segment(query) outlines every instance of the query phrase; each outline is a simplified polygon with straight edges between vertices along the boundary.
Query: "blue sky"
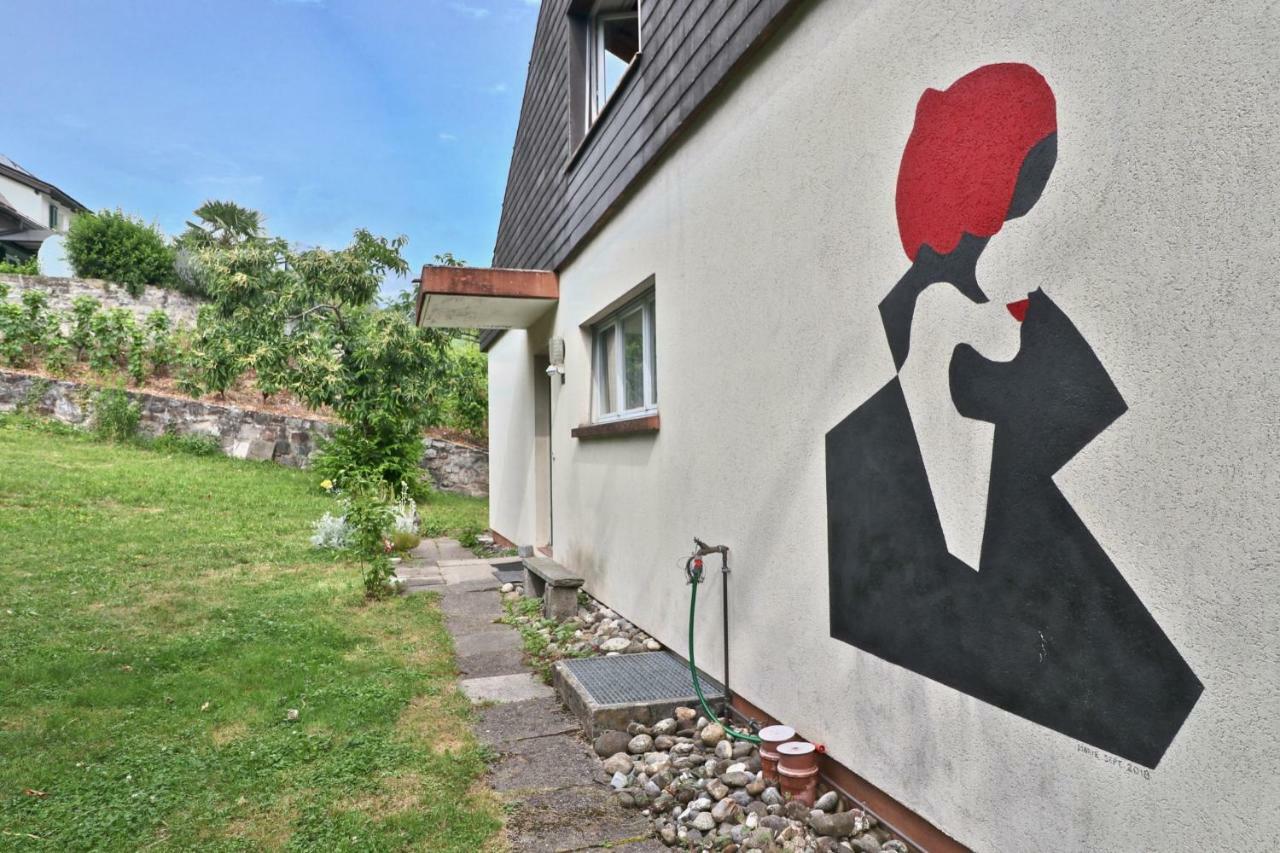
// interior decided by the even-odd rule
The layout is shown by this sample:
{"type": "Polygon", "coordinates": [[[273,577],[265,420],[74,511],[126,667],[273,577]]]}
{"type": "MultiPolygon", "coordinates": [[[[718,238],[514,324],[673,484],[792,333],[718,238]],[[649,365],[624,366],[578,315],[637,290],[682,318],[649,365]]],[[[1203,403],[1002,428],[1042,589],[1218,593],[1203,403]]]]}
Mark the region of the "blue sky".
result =
{"type": "Polygon", "coordinates": [[[3,0],[8,68],[15,72],[0,117],[0,151],[94,209],[120,207],[177,234],[194,208],[208,198],[227,198],[263,211],[270,231],[308,245],[343,246],[357,227],[410,237],[405,256],[414,268],[445,250],[479,266],[490,262],[538,7],[536,0],[44,0],[3,0]]]}

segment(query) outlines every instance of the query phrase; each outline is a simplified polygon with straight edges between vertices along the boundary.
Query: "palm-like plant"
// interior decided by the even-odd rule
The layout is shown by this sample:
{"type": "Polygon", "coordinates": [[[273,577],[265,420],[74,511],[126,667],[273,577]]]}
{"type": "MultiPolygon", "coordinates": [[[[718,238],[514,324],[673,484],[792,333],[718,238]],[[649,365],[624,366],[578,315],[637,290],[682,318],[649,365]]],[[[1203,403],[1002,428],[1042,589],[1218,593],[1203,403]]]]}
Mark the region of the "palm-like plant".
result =
{"type": "Polygon", "coordinates": [[[258,212],[241,206],[231,201],[209,200],[193,211],[200,223],[187,221],[187,229],[179,239],[180,243],[195,249],[216,247],[229,248],[261,239],[263,232],[262,215],[258,212]]]}

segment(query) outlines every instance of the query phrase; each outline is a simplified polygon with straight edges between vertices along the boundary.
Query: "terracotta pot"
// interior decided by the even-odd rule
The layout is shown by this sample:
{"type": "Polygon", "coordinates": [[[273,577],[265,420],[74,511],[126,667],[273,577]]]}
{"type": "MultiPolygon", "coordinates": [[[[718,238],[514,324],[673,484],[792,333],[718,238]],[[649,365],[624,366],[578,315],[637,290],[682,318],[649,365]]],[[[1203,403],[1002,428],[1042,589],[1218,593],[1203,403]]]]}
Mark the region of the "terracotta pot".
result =
{"type": "Polygon", "coordinates": [[[779,771],[782,793],[785,797],[802,803],[809,807],[815,805],[818,771],[816,767],[808,771],[792,771],[780,766],[779,771]]]}
{"type": "Polygon", "coordinates": [[[777,750],[779,757],[778,767],[780,772],[789,771],[794,774],[806,774],[817,769],[818,751],[813,744],[803,741],[795,741],[777,745],[777,750]]]}
{"type": "Polygon", "coordinates": [[[795,731],[791,727],[780,725],[772,725],[760,730],[759,735],[761,739],[760,752],[763,778],[766,782],[775,786],[779,784],[779,777],[777,772],[779,756],[776,750],[779,745],[795,738],[795,731]]]}

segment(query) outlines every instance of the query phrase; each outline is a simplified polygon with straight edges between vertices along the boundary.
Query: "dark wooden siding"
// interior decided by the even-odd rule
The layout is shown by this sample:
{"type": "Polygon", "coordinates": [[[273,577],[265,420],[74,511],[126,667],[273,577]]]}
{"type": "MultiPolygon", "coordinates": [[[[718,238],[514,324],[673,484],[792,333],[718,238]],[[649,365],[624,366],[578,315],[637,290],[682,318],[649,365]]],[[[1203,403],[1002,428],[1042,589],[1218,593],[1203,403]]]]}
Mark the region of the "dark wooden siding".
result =
{"type": "Polygon", "coordinates": [[[573,124],[575,63],[571,55],[573,32],[569,15],[575,0],[544,0],[536,32],[494,255],[494,266],[533,269],[558,269],[585,238],[605,220],[735,66],[769,37],[787,14],[806,0],[642,0],[642,57],[578,150],[573,124]]]}

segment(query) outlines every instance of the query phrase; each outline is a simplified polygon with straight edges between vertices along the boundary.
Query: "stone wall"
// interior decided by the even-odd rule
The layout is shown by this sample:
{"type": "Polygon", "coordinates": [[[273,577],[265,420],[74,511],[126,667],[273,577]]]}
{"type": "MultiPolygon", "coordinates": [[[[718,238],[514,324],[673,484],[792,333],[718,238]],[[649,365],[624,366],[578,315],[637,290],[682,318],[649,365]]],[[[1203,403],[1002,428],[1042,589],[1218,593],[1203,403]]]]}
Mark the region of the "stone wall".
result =
{"type": "MultiPolygon", "coordinates": [[[[141,432],[155,437],[168,431],[180,435],[207,436],[216,440],[224,453],[235,458],[268,461],[292,467],[307,467],[320,439],[327,438],[335,428],[333,422],[135,391],[125,392],[141,408],[141,432]]],[[[51,380],[23,373],[0,371],[0,412],[12,412],[20,407],[77,427],[87,427],[91,418],[90,400],[95,388],[67,380],[51,380]]],[[[434,438],[427,440],[422,464],[439,490],[482,497],[487,495],[488,473],[488,452],[434,438]]]]}
{"type": "Polygon", "coordinates": [[[488,452],[456,443],[434,438],[427,439],[422,465],[429,472],[437,488],[446,491],[480,497],[488,497],[489,463],[488,452]]]}
{"type": "Polygon", "coordinates": [[[168,289],[146,286],[137,298],[130,296],[123,286],[100,280],[38,276],[0,275],[0,281],[9,287],[9,300],[17,301],[25,290],[38,289],[48,293],[50,308],[61,311],[69,311],[75,298],[79,296],[91,296],[97,299],[107,308],[125,308],[132,312],[138,322],[157,309],[167,313],[173,325],[194,326],[201,301],[193,297],[168,289]]]}

